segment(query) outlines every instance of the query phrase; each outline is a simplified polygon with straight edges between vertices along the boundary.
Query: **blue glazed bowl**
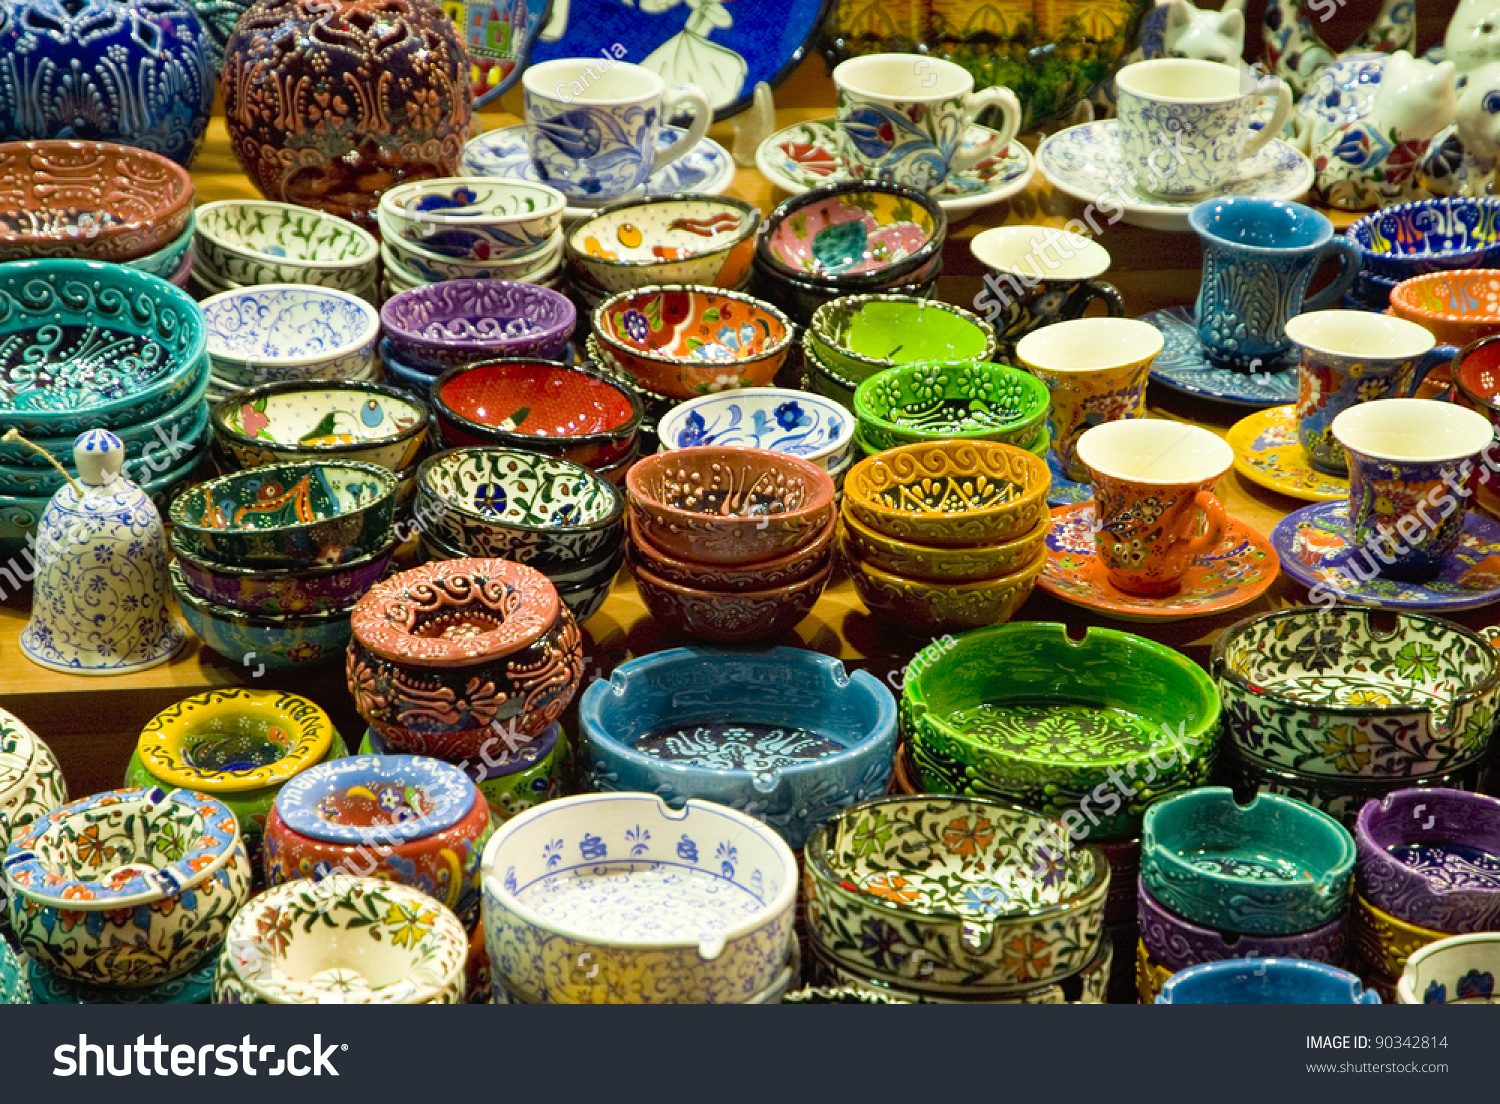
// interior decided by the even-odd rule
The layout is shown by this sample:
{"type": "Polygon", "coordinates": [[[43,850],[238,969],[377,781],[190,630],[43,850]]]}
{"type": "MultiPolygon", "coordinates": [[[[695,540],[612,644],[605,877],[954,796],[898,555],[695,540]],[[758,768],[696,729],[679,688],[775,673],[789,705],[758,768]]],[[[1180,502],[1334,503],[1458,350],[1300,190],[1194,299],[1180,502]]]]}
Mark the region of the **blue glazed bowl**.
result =
{"type": "Polygon", "coordinates": [[[73,980],[48,971],[37,962],[28,962],[24,971],[30,987],[29,1004],[211,1004],[213,979],[218,967],[218,954],[211,954],[203,963],[182,976],[150,986],[138,988],[107,988],[73,980]]]}
{"type": "Polygon", "coordinates": [[[254,675],[258,669],[304,668],[342,657],[352,635],[350,612],[346,610],[301,616],[282,617],[251,614],[204,600],[190,589],[179,566],[174,561],[170,569],[173,590],[183,617],[200,640],[210,649],[254,675]]]}
{"type": "MultiPolygon", "coordinates": [[[[155,477],[195,466],[208,446],[208,405],[200,401],[194,414],[183,432],[173,438],[145,442],[146,452],[124,462],[123,475],[140,485],[155,477]]],[[[66,483],[63,475],[51,467],[0,465],[0,494],[38,497],[51,496],[66,483]]]]}
{"type": "Polygon", "coordinates": [[[21,1004],[32,1004],[31,993],[25,967],[4,939],[0,939],[0,1005],[21,1004]]]}
{"type": "Polygon", "coordinates": [[[1351,225],[1344,233],[1361,253],[1361,274],[1369,273],[1398,281],[1445,269],[1493,268],[1500,259],[1500,198],[1448,197],[1400,204],[1366,215],[1351,225]]]}
{"type": "Polygon", "coordinates": [[[895,699],[886,687],[865,671],[848,674],[840,660],[814,652],[778,647],[761,652],[682,647],[631,660],[589,686],[580,699],[580,728],[593,763],[593,786],[600,791],[639,791],[657,794],[675,806],[695,798],[735,808],[768,824],[794,849],[801,849],[812,829],[849,805],[886,794],[892,771],[897,728],[895,699]]]}
{"type": "Polygon", "coordinates": [[[702,445],[745,447],[782,452],[805,459],[832,472],[852,456],[856,421],[847,408],[820,395],[768,386],[715,393],[692,399],[670,410],[657,424],[662,451],[702,445]]]}
{"type": "Polygon", "coordinates": [[[121,265],[64,259],[44,259],[0,264],[0,383],[0,431],[14,427],[21,433],[53,437],[76,434],[96,425],[132,425],[161,413],[180,403],[201,381],[198,368],[207,353],[202,311],[185,292],[158,278],[121,265]]]}
{"type": "Polygon", "coordinates": [[[291,380],[355,378],[371,368],[380,331],[380,317],[374,306],[353,294],[339,289],[298,284],[272,284],[239,288],[210,296],[201,303],[214,374],[223,382],[248,387],[291,380]]]}
{"type": "Polygon", "coordinates": [[[1381,1004],[1380,996],[1372,989],[1363,989],[1363,983],[1355,975],[1328,965],[1289,958],[1262,958],[1219,961],[1199,964],[1176,973],[1165,983],[1156,1004],[1381,1004]]]}
{"type": "Polygon", "coordinates": [[[162,249],[143,257],[125,262],[130,267],[165,280],[170,279],[180,268],[184,258],[192,246],[196,229],[196,210],[191,210],[189,214],[186,228],[182,234],[162,249]]]}

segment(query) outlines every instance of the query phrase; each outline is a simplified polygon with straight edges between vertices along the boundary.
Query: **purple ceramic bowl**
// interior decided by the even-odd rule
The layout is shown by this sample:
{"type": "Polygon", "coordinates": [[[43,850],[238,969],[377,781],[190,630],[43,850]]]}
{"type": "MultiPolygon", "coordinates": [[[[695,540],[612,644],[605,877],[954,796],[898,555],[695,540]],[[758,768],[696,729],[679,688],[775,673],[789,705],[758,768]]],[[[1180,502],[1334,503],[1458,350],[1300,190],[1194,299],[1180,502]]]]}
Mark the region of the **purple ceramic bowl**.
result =
{"type": "Polygon", "coordinates": [[[209,562],[187,552],[174,535],[171,546],[190,590],[207,601],[258,615],[289,616],[348,610],[383,576],[395,552],[395,544],[354,562],[298,570],[240,567],[209,562]]]}
{"type": "Polygon", "coordinates": [[[1407,923],[1453,935],[1500,929],[1500,799],[1450,788],[1402,789],[1363,805],[1354,828],[1362,895],[1377,908],[1407,923]]]}
{"type": "Polygon", "coordinates": [[[1342,916],[1314,930],[1285,936],[1263,936],[1244,934],[1228,934],[1193,923],[1176,915],[1154,899],[1142,880],[1137,882],[1137,913],[1140,937],[1152,959],[1161,966],[1174,972],[1200,963],[1241,958],[1295,958],[1339,966],[1343,960],[1347,940],[1342,916]]]}
{"type": "Polygon", "coordinates": [[[577,309],[566,294],[534,284],[497,280],[473,279],[441,282],[400,292],[386,301],[380,312],[381,323],[394,351],[407,363],[440,371],[480,361],[501,358],[562,359],[577,320],[577,309]]]}

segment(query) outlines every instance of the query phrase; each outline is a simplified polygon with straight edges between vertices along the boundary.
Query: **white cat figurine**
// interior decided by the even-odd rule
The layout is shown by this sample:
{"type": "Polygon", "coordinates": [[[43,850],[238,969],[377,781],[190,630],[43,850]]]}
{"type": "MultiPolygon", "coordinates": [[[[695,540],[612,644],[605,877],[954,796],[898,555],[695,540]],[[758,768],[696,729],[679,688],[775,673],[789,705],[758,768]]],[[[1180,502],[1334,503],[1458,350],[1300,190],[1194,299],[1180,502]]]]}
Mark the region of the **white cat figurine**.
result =
{"type": "Polygon", "coordinates": [[[1443,46],[1444,59],[1454,62],[1458,74],[1462,76],[1490,62],[1500,61],[1500,0],[1461,0],[1447,28],[1443,46]]]}
{"type": "MultiPolygon", "coordinates": [[[[1343,0],[1266,0],[1263,18],[1264,63],[1269,71],[1286,81],[1298,98],[1307,91],[1320,71],[1337,57],[1317,33],[1306,9],[1310,10],[1322,23],[1343,7],[1343,0]]],[[[1382,0],[1381,8],[1372,22],[1342,56],[1371,52],[1388,53],[1413,49],[1416,39],[1416,6],[1413,0],[1382,0]]]]}
{"type": "Polygon", "coordinates": [[[1458,78],[1456,122],[1433,139],[1418,168],[1419,183],[1425,192],[1432,195],[1481,197],[1497,194],[1497,167],[1500,163],[1500,59],[1481,66],[1458,78]]]}

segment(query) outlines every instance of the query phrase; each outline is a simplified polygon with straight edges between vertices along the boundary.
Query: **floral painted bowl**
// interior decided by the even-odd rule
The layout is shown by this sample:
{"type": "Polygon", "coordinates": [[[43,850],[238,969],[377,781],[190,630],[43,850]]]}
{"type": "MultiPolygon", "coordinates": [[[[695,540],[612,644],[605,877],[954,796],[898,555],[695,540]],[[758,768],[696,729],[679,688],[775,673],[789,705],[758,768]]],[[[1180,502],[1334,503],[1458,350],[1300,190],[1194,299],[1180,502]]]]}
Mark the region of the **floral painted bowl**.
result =
{"type": "Polygon", "coordinates": [[[448,370],[432,385],[431,400],[442,441],[449,447],[492,446],[551,455],[597,470],[625,458],[635,446],[643,416],[642,404],[633,391],[601,373],[552,361],[520,359],[492,361],[448,370]]]}
{"type": "Polygon", "coordinates": [[[1038,378],[1019,369],[983,361],[967,362],[904,365],[879,372],[862,382],[854,393],[854,408],[863,440],[878,451],[924,441],[963,438],[992,440],[1025,448],[1045,421],[1050,407],[1049,391],[1038,378]]]}
{"type": "Polygon", "coordinates": [[[221,453],[242,468],[272,463],[335,457],[374,464],[399,473],[411,466],[421,451],[429,424],[428,409],[397,389],[369,382],[329,381],[289,381],[242,391],[214,406],[212,417],[214,441],[221,453]]]}
{"type": "Polygon", "coordinates": [[[662,287],[650,286],[615,294],[594,310],[593,331],[601,346],[646,388],[679,399],[735,388],[767,386],[778,372],[793,342],[795,328],[788,318],[773,306],[741,293],[701,286],[662,287]]]}
{"type": "Polygon", "coordinates": [[[373,363],[375,342],[380,332],[380,318],[374,307],[356,295],[336,289],[301,285],[281,284],[247,287],[210,296],[201,303],[215,375],[222,380],[247,387],[289,380],[350,378],[373,363]]]}
{"type": "Polygon", "coordinates": [[[733,289],[743,285],[750,271],[760,213],[752,203],[726,196],[676,195],[623,200],[603,207],[566,229],[564,251],[572,269],[599,291],[613,294],[651,286],[688,285],[733,289]]]}
{"type": "Polygon", "coordinates": [[[923,362],[988,361],[998,349],[994,328],[971,312],[939,301],[900,295],[849,295],[821,306],[810,319],[805,340],[822,364],[833,372],[857,384],[880,371],[900,364],[923,362]]]}
{"type": "MultiPolygon", "coordinates": [[[[66,780],[50,748],[28,727],[10,712],[0,708],[0,858],[8,846],[13,834],[24,829],[40,817],[67,802],[66,780]]],[[[0,877],[0,937],[8,925],[5,913],[6,893],[4,879],[0,877]]]]}
{"type": "Polygon", "coordinates": [[[307,284],[356,291],[375,282],[379,257],[379,242],[368,232],[349,221],[312,208],[263,200],[232,199],[204,204],[197,209],[198,228],[194,243],[195,272],[205,272],[218,282],[247,286],[265,284],[307,284]]]}
{"type": "Polygon", "coordinates": [[[458,1004],[464,1001],[468,937],[454,913],[420,890],[374,878],[341,876],[320,881],[297,880],[266,890],[241,909],[230,928],[214,985],[214,1004],[458,1004]]]}
{"type": "Polygon", "coordinates": [[[781,453],[758,449],[698,446],[645,457],[631,468],[626,477],[626,494],[634,530],[655,546],[677,558],[708,564],[741,565],[773,560],[796,550],[822,532],[834,515],[834,488],[829,474],[816,464],[781,453]]]}
{"type": "Polygon", "coordinates": [[[1500,198],[1447,197],[1398,204],[1364,216],[1349,226],[1344,235],[1360,252],[1361,268],[1397,281],[1444,269],[1492,268],[1500,263],[1500,198]]]}
{"type": "Polygon", "coordinates": [[[808,577],[768,589],[731,591],[682,585],[657,576],[646,563],[636,544],[627,546],[626,563],[633,576],[642,602],[657,622],[686,635],[712,642],[727,644],[766,640],[789,632],[808,615],[830,580],[834,569],[831,561],[808,577]]]}
{"type": "Polygon", "coordinates": [[[808,393],[768,386],[707,395],[680,403],[661,419],[657,428],[662,451],[695,446],[746,447],[787,453],[833,471],[853,455],[855,421],[842,405],[808,393]]]}
{"type": "Polygon", "coordinates": [[[1326,964],[1287,958],[1260,958],[1253,961],[1235,959],[1198,964],[1175,973],[1163,986],[1156,1004],[1341,1004],[1381,1004],[1380,996],[1372,989],[1365,989],[1360,979],[1353,974],[1326,964]]]}
{"type": "Polygon", "coordinates": [[[4,859],[4,877],[10,894],[9,913],[14,934],[27,955],[54,973],[87,983],[127,987],[147,986],[184,974],[219,946],[232,917],[249,895],[250,866],[234,815],[220,800],[187,791],[138,788],[104,792],[63,806],[38,819],[13,837],[4,859]]]}
{"type": "Polygon", "coordinates": [[[181,236],[192,214],[194,187],[187,169],[158,153],[113,143],[59,139],[0,143],[0,187],[4,188],[6,215],[0,238],[0,261],[28,260],[45,257],[69,257],[110,262],[131,262],[162,250],[181,236]]]}
{"type": "Polygon", "coordinates": [[[530,1002],[557,1004],[614,1003],[727,1004],[745,1000],[768,987],[785,966],[793,926],[798,874],[795,855],[772,829],[736,810],[693,799],[676,811],[654,794],[615,793],[562,798],[521,814],[496,830],[483,857],[483,925],[495,979],[530,1002]]]}
{"type": "Polygon", "coordinates": [[[1500,333],[1500,269],[1463,269],[1431,273],[1401,281],[1389,295],[1390,314],[1421,325],[1434,334],[1440,344],[1462,347],[1481,338],[1500,333]]]}
{"type": "MultiPolygon", "coordinates": [[[[764,265],[757,263],[754,269],[750,289],[758,298],[778,304],[800,327],[807,327],[819,308],[847,295],[847,291],[840,288],[772,274],[764,265]]],[[[905,282],[884,286],[880,293],[924,299],[932,297],[943,270],[942,258],[940,254],[905,282]]]]}
{"type": "Polygon", "coordinates": [[[1327,609],[1308,607],[1280,610],[1243,620],[1222,633],[1215,643],[1209,665],[1224,701],[1225,736],[1243,753],[1271,766],[1313,775],[1391,779],[1446,773],[1483,757],[1500,708],[1500,660],[1484,637],[1458,625],[1431,616],[1400,612],[1387,616],[1357,607],[1337,606],[1327,609]]]}
{"type": "Polygon", "coordinates": [[[386,191],[380,197],[379,214],[400,239],[433,253],[463,261],[488,262],[522,258],[540,251],[550,243],[562,225],[566,201],[562,194],[545,185],[515,180],[460,178],[444,178],[408,182],[386,191]]]}
{"type": "Polygon", "coordinates": [[[288,567],[352,563],[390,544],[397,476],[383,467],[351,461],[330,460],[268,465],[226,475],[191,488],[173,501],[169,516],[182,547],[192,556],[220,563],[288,567]]]}
{"type": "Polygon", "coordinates": [[[1030,530],[1011,539],[992,545],[963,548],[945,548],[922,545],[889,537],[870,527],[845,508],[841,515],[841,541],[847,555],[867,567],[912,581],[952,584],[991,580],[1017,572],[1034,563],[1051,527],[1050,516],[1030,530]]]}
{"type": "Polygon", "coordinates": [[[510,732],[517,746],[538,738],[565,711],[582,679],[582,646],[577,624],[548,579],[534,568],[500,559],[461,559],[425,564],[379,583],[354,607],[346,677],[357,711],[396,751],[452,759],[475,756],[497,733],[510,732]]]}
{"type": "Polygon", "coordinates": [[[1360,812],[1355,830],[1361,892],[1370,904],[1405,922],[1446,933],[1459,934],[1500,929],[1500,799],[1445,788],[1401,789],[1379,801],[1369,801],[1360,812]]]}
{"type": "Polygon", "coordinates": [[[456,765],[411,755],[354,756],[309,768],[281,788],[266,823],[264,853],[266,882],[273,886],[300,879],[320,880],[337,875],[373,876],[421,890],[450,908],[467,925],[477,920],[479,904],[479,861],[490,832],[490,809],[465,770],[456,765]]]}
{"type": "Polygon", "coordinates": [[[940,256],[946,236],[947,218],[937,201],[925,193],[893,183],[870,181],[851,181],[812,188],[782,202],[768,218],[756,246],[756,262],[774,277],[794,279],[839,290],[844,294],[883,289],[904,282],[940,256]]]}
{"type": "Polygon", "coordinates": [[[1340,915],[1345,905],[1356,853],[1349,832],[1329,816],[1299,802],[1272,794],[1259,794],[1246,806],[1238,805],[1227,787],[1207,787],[1165,798],[1146,811],[1143,831],[1141,877],[1156,900],[1176,915],[1218,931],[1280,936],[1317,929],[1340,915]]]}
{"type": "Polygon", "coordinates": [[[1259,936],[1222,932],[1185,920],[1158,903],[1140,878],[1136,878],[1137,924],[1141,940],[1153,961],[1172,973],[1203,962],[1237,959],[1293,958],[1336,966],[1343,962],[1347,942],[1344,918],[1340,916],[1313,930],[1284,936],[1259,936]]]}
{"type": "Polygon", "coordinates": [[[1036,549],[1029,562],[1008,574],[977,580],[936,582],[910,578],[879,568],[861,559],[846,540],[841,543],[842,561],[861,601],[880,620],[914,633],[961,631],[1009,622],[1026,602],[1047,563],[1047,551],[1036,549]]]}
{"type": "Polygon", "coordinates": [[[100,423],[131,425],[173,408],[200,384],[206,341],[202,312],[184,292],[160,279],[127,267],[90,261],[45,259],[13,262],[0,267],[0,427],[50,437],[77,434],[100,423]]]}
{"type": "Polygon", "coordinates": [[[562,266],[562,234],[560,230],[539,249],[524,255],[485,261],[456,259],[401,238],[387,217],[382,214],[377,218],[382,234],[381,255],[388,279],[393,276],[408,284],[470,279],[537,282],[562,266]]]}
{"type": "Polygon", "coordinates": [[[772,590],[800,582],[822,571],[833,559],[836,524],[831,520],[822,532],[811,541],[776,559],[743,565],[710,564],[679,558],[657,547],[637,532],[631,532],[633,561],[659,580],[682,587],[725,593],[772,590]]]}
{"type": "Polygon", "coordinates": [[[868,527],[895,539],[936,547],[960,548],[999,544],[1029,532],[1050,515],[1046,499],[1052,482],[1046,462],[1024,450],[989,441],[951,440],[902,446],[866,458],[852,466],[844,482],[844,512],[868,527]]]}
{"type": "Polygon", "coordinates": [[[1171,648],[1133,635],[1095,627],[1076,641],[1061,623],[1017,622],[933,642],[907,665],[900,707],[903,727],[924,789],[1009,800],[1060,819],[1068,829],[1104,840],[1133,838],[1139,831],[1143,811],[1162,796],[1203,784],[1210,771],[1218,732],[1219,702],[1213,684],[1202,668],[1171,648]],[[1123,787],[1113,780],[1130,777],[1123,787]]]}
{"type": "Polygon", "coordinates": [[[1057,825],[1038,814],[1014,806],[951,796],[872,800],[839,812],[812,831],[804,853],[807,923],[811,942],[831,958],[860,972],[915,991],[972,993],[1038,986],[1077,972],[1087,964],[1099,945],[1110,866],[1097,848],[1077,846],[1057,825]]]}
{"type": "Polygon", "coordinates": [[[896,736],[896,704],[889,690],[866,671],[847,672],[839,659],[804,650],[778,647],[756,653],[700,648],[672,649],[629,661],[586,689],[580,700],[580,731],[593,765],[592,783],[597,792],[636,791],[657,794],[675,805],[693,797],[738,809],[775,829],[793,850],[801,850],[812,828],[848,805],[885,795],[890,781],[896,736]]]}
{"type": "Polygon", "coordinates": [[[175,561],[169,569],[174,596],[186,622],[203,644],[230,662],[237,671],[312,666],[339,657],[351,637],[349,608],[293,615],[256,614],[204,599],[189,586],[180,563],[175,561]]]}
{"type": "Polygon", "coordinates": [[[1408,959],[1397,988],[1397,1001],[1402,1004],[1500,1004],[1500,987],[1496,987],[1496,979],[1500,974],[1500,932],[1489,931],[1440,940],[1419,950],[1408,959]]]}
{"type": "Polygon", "coordinates": [[[170,542],[187,589],[209,602],[259,616],[280,617],[348,611],[365,592],[383,577],[397,548],[395,542],[355,562],[299,569],[238,567],[199,558],[184,549],[180,537],[174,532],[170,542]]]}
{"type": "Polygon", "coordinates": [[[191,271],[191,260],[190,253],[196,228],[196,214],[190,211],[186,226],[178,237],[153,253],[125,262],[128,266],[148,274],[176,283],[173,277],[183,270],[185,263],[191,271]]]}
{"type": "Polygon", "coordinates": [[[577,309],[565,294],[539,285],[501,280],[453,280],[401,292],[387,300],[380,310],[380,320],[394,351],[407,363],[439,372],[461,365],[501,358],[531,358],[556,361],[564,354],[577,320],[577,309]]]}
{"type": "Polygon", "coordinates": [[[112,988],[72,980],[53,973],[34,962],[27,962],[23,971],[30,990],[29,1003],[61,1005],[173,1005],[211,1004],[213,979],[217,968],[217,955],[210,955],[193,969],[179,977],[150,986],[138,988],[112,988]]]}
{"type": "Polygon", "coordinates": [[[510,559],[547,573],[607,559],[624,543],[626,502],[616,487],[579,464],[520,451],[482,447],[444,451],[423,461],[417,472],[418,487],[414,513],[419,531],[469,555],[510,559]]]}

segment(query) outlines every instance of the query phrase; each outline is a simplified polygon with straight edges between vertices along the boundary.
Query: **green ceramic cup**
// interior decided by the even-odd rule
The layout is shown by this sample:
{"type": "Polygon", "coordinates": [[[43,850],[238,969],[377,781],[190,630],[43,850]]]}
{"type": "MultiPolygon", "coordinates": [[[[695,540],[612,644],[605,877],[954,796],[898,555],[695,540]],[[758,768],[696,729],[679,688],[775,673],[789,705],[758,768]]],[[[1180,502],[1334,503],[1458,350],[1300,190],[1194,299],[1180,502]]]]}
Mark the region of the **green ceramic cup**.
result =
{"type": "Polygon", "coordinates": [[[862,382],[854,393],[854,408],[865,443],[883,449],[930,440],[971,437],[1029,448],[1049,410],[1049,394],[1045,385],[1024,370],[985,361],[913,363],[881,371],[862,382]]]}

